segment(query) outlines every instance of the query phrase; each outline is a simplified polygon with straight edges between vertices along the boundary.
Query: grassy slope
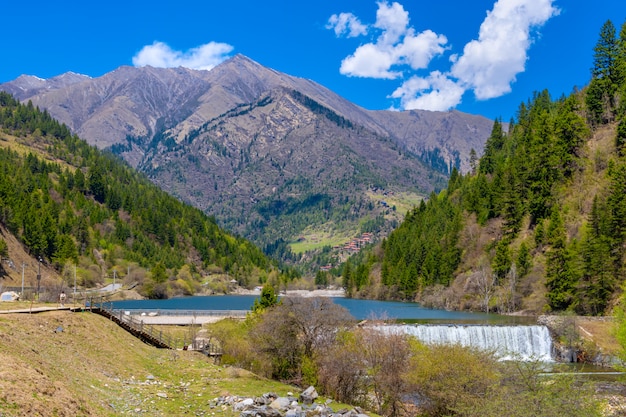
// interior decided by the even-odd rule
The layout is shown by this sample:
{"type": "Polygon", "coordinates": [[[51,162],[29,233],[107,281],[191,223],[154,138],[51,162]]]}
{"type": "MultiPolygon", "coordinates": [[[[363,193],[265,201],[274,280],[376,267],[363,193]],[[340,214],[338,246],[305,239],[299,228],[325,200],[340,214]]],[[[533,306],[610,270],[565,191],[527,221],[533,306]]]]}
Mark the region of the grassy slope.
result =
{"type": "MultiPolygon", "coordinates": [[[[0,314],[0,416],[63,416],[168,415],[210,415],[209,404],[215,397],[228,394],[257,396],[269,391],[284,395],[295,388],[260,378],[243,370],[217,366],[207,357],[197,352],[161,350],[146,345],[110,321],[95,314],[60,311],[38,314],[0,314]]],[[[218,412],[227,417],[235,414],[229,409],[218,412]]]]}
{"type": "MultiPolygon", "coordinates": [[[[307,228],[299,234],[298,241],[292,242],[289,245],[292,251],[299,254],[309,251],[319,249],[325,246],[341,246],[347,243],[352,239],[360,235],[361,232],[356,224],[353,229],[338,230],[334,222],[330,222],[320,226],[307,228]]],[[[366,195],[375,205],[380,205],[381,201],[386,201],[389,207],[396,207],[396,210],[388,209],[379,211],[384,214],[385,219],[400,222],[404,219],[405,214],[419,204],[424,197],[420,194],[408,192],[401,192],[390,195],[386,195],[369,191],[366,195]]]]}

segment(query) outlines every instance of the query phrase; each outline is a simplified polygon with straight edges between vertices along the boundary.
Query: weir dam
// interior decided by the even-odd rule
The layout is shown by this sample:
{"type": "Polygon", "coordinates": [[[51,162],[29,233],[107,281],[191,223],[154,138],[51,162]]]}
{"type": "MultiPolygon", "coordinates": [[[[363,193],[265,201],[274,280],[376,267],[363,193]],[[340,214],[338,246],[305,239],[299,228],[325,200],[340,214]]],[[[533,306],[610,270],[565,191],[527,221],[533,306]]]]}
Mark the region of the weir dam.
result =
{"type": "Polygon", "coordinates": [[[514,360],[529,361],[534,360],[548,362],[554,361],[554,349],[550,333],[547,327],[542,325],[474,325],[440,324],[438,325],[395,325],[383,326],[385,332],[391,332],[404,333],[415,337],[426,344],[456,344],[494,352],[501,360],[514,360]]]}

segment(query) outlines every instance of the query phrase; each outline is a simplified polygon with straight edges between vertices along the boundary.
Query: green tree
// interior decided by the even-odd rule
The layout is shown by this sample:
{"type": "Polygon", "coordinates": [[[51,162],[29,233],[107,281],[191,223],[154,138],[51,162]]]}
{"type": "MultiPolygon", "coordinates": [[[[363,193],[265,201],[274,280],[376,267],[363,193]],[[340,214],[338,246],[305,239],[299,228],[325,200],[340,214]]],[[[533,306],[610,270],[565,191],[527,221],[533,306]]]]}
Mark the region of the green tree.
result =
{"type": "Polygon", "coordinates": [[[547,233],[548,240],[550,247],[547,253],[546,272],[546,286],[548,290],[547,296],[549,305],[553,310],[565,310],[572,305],[578,280],[577,272],[573,265],[573,260],[575,257],[575,253],[567,244],[567,240],[564,226],[558,210],[553,210],[547,233]]]}
{"type": "Polygon", "coordinates": [[[626,155],[626,117],[623,117],[618,124],[616,136],[615,143],[618,154],[622,157],[626,155]]]}
{"type": "Polygon", "coordinates": [[[616,36],[616,30],[611,20],[607,20],[602,26],[600,32],[598,41],[594,47],[594,51],[592,73],[592,78],[606,79],[610,80],[614,84],[619,84],[619,78],[621,75],[617,66],[620,52],[618,40],[616,36]]]}
{"type": "Polygon", "coordinates": [[[350,260],[348,260],[344,263],[342,275],[343,286],[345,290],[348,297],[351,297],[356,289],[355,274],[350,260]]]}
{"type": "Polygon", "coordinates": [[[168,278],[165,266],[163,262],[159,262],[152,268],[151,275],[152,280],[156,283],[162,283],[166,282],[168,278]]]}
{"type": "Polygon", "coordinates": [[[324,271],[320,270],[319,269],[316,273],[315,280],[315,285],[319,287],[326,287],[328,284],[328,273],[324,271]]]}
{"type": "Polygon", "coordinates": [[[492,128],[492,132],[485,145],[484,151],[479,163],[479,169],[481,173],[488,174],[492,173],[497,169],[498,159],[498,154],[504,145],[505,136],[502,127],[501,119],[496,119],[492,128]]]}
{"type": "Polygon", "coordinates": [[[517,270],[520,276],[523,277],[529,273],[532,266],[532,257],[530,251],[526,242],[521,242],[520,246],[517,254],[516,263],[517,270]]]}
{"type": "Polygon", "coordinates": [[[492,262],[492,270],[496,277],[498,282],[501,282],[505,278],[509,271],[512,263],[511,254],[508,241],[505,239],[501,239],[496,246],[495,255],[492,262]]]}
{"type": "Polygon", "coordinates": [[[261,312],[266,309],[274,306],[278,304],[279,300],[278,296],[275,291],[274,286],[270,283],[266,283],[263,287],[259,298],[255,299],[252,307],[252,311],[257,312],[261,312]]]}
{"type": "Polygon", "coordinates": [[[4,258],[8,257],[8,245],[6,241],[4,239],[0,238],[0,258],[4,258]]]}
{"type": "Polygon", "coordinates": [[[89,173],[88,179],[89,189],[95,200],[101,203],[105,203],[107,190],[105,171],[102,165],[98,164],[91,167],[89,173]]]}
{"type": "Polygon", "coordinates": [[[616,93],[624,80],[624,75],[620,59],[620,44],[616,35],[616,30],[611,20],[607,20],[601,28],[599,38],[594,48],[593,66],[591,70],[592,80],[587,91],[586,102],[591,114],[591,119],[594,124],[604,123],[610,120],[612,116],[612,112],[615,108],[615,101],[616,93]]]}

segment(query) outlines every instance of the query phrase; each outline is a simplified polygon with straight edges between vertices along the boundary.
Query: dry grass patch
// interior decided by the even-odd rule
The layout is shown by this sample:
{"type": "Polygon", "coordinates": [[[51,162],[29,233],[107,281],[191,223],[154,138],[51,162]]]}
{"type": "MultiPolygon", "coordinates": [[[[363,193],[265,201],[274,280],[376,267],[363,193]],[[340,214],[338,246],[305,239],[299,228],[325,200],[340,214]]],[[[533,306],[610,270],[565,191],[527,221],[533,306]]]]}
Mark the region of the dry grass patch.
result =
{"type": "Polygon", "coordinates": [[[602,352],[608,354],[615,354],[621,350],[621,348],[615,336],[615,322],[609,318],[581,317],[577,317],[576,322],[578,332],[581,338],[592,342],[601,349],[602,352]]]}
{"type": "MultiPolygon", "coordinates": [[[[90,312],[72,313],[67,310],[34,314],[0,314],[0,416],[58,416],[177,415],[210,415],[210,403],[215,397],[226,394],[255,396],[271,391],[284,395],[295,388],[257,377],[248,372],[215,365],[211,359],[197,352],[157,349],[143,343],[111,321],[90,312]]],[[[226,417],[235,416],[230,409],[219,412],[226,417]]]]}

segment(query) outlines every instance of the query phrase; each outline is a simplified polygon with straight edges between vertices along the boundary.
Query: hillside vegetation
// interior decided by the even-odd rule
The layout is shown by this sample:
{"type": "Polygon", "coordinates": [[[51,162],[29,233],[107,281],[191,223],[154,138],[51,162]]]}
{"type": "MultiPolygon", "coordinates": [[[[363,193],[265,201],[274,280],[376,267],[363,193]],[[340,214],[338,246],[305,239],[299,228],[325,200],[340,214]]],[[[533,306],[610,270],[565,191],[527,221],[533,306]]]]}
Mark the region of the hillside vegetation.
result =
{"type": "Polygon", "coordinates": [[[350,292],[360,296],[417,300],[439,307],[504,312],[526,310],[535,312],[572,310],[580,314],[601,315],[611,310],[625,280],[626,224],[626,116],[626,27],[617,35],[612,22],[606,21],[595,49],[591,83],[584,89],[554,100],[547,91],[537,92],[527,103],[522,103],[506,129],[501,120],[496,121],[481,158],[467,175],[452,171],[447,188],[409,212],[404,222],[381,244],[381,250],[362,257],[358,268],[344,268],[344,281],[350,292]]]}
{"type": "Polygon", "coordinates": [[[0,87],[25,103],[32,101],[93,146],[109,150],[143,173],[166,192],[214,217],[218,225],[257,244],[267,255],[293,266],[310,277],[322,266],[340,264],[345,257],[332,247],[345,245],[364,232],[373,232],[373,240],[379,240],[397,226],[407,211],[401,205],[426,197],[431,191],[442,189],[453,166],[467,172],[472,151],[480,153],[494,121],[478,115],[451,112],[365,110],[313,81],[284,74],[238,54],[209,71],[182,68],[122,67],[95,78],[68,73],[44,80],[33,76],[22,76],[0,87]],[[389,201],[392,194],[397,197],[398,202],[389,201]]]}
{"type": "MultiPolygon", "coordinates": [[[[215,275],[225,274],[245,285],[250,280],[265,280],[274,268],[260,250],[248,241],[229,235],[220,229],[212,218],[168,195],[115,157],[91,147],[49,116],[30,104],[21,104],[6,93],[0,93],[0,225],[15,238],[34,261],[55,269],[69,285],[76,265],[78,285],[89,287],[95,286],[114,274],[128,283],[137,285],[144,295],[160,298],[178,294],[193,294],[200,291],[209,272],[215,275]]],[[[1,285],[14,285],[19,272],[14,262],[3,262],[0,267],[1,285]]],[[[7,243],[12,236],[5,236],[0,239],[0,256],[11,261],[7,243]]]]}
{"type": "MultiPolygon", "coordinates": [[[[271,391],[283,396],[295,388],[262,378],[240,369],[216,366],[211,359],[197,352],[159,349],[146,345],[108,319],[88,312],[80,313],[59,311],[36,314],[4,314],[0,315],[0,412],[4,416],[108,416],[131,415],[167,416],[186,415],[210,415],[212,402],[217,397],[227,395],[257,396],[271,391]]],[[[238,415],[229,407],[219,410],[219,414],[226,417],[238,415]]]]}

